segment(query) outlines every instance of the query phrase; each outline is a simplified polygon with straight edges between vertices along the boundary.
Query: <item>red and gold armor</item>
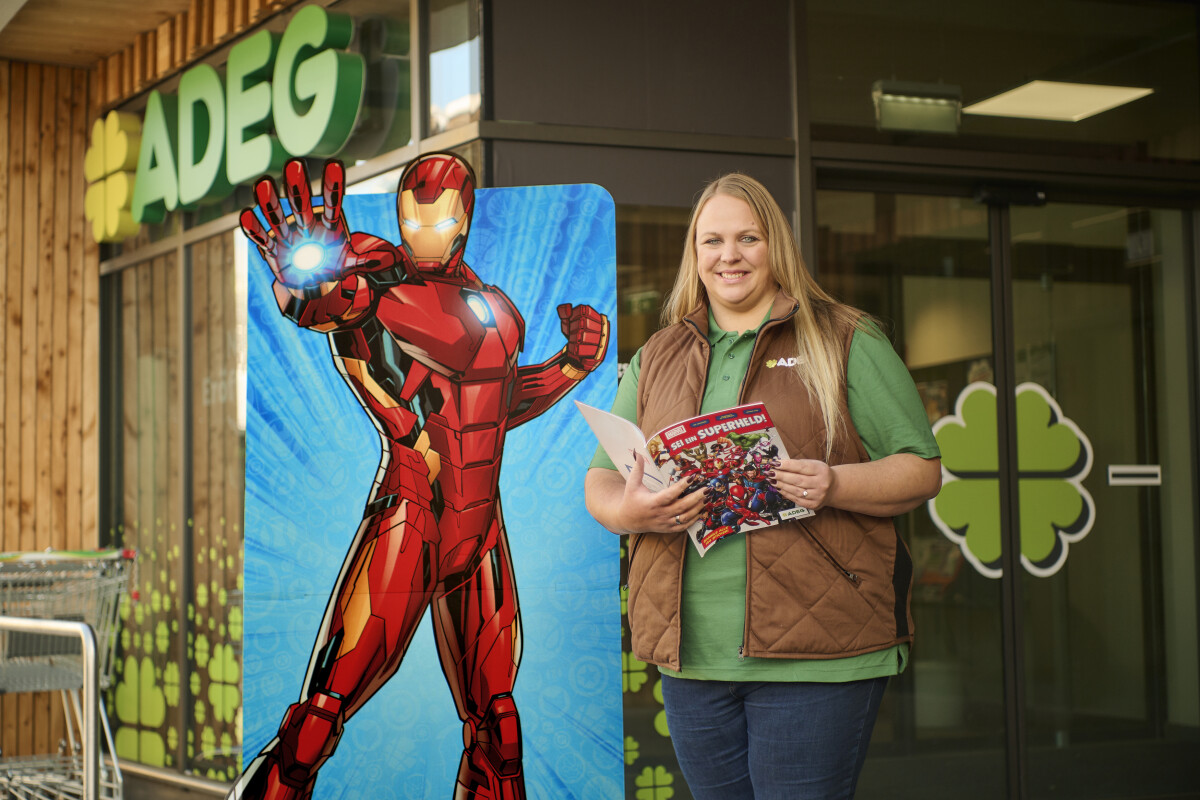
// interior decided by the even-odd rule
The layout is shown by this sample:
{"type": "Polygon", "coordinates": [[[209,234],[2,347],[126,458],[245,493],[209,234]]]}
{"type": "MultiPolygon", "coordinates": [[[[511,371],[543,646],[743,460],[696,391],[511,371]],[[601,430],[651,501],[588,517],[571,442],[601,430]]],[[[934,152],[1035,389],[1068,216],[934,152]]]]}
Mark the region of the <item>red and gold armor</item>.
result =
{"type": "Polygon", "coordinates": [[[464,744],[454,797],[509,800],[525,797],[520,722],[512,693],[521,652],[520,613],[498,491],[505,432],[547,410],[604,360],[609,334],[608,319],[587,305],[557,307],[566,346],[543,364],[517,366],[524,338],[524,319],[502,290],[483,283],[462,259],[474,207],[474,178],[469,164],[451,153],[419,156],[402,174],[397,201],[400,247],[364,232],[349,233],[341,208],[345,170],[339,161],[326,162],[322,184],[323,208],[315,211],[303,162],[295,159],[284,167],[284,185],[293,213],[285,216],[274,180],[262,178],[254,189],[265,227],[251,208],[242,212],[242,226],[275,274],[274,292],[282,313],[301,327],[327,333],[336,366],[382,436],[382,459],[360,524],[335,584],[319,630],[299,701],[288,708],[276,738],[248,765],[231,798],[310,798],[319,767],[333,754],[344,725],[397,670],[418,624],[429,607],[442,667],[464,726],[464,744]]]}

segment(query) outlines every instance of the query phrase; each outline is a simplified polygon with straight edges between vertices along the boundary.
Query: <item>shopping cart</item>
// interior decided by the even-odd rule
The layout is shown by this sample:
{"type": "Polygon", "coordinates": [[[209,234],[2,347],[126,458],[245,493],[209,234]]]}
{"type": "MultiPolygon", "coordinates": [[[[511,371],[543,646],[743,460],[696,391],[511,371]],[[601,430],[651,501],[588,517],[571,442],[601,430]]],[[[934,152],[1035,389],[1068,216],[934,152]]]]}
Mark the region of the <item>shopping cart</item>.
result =
{"type": "Polygon", "coordinates": [[[6,757],[0,752],[0,797],[21,800],[73,800],[84,797],[87,780],[95,781],[100,799],[119,800],[122,796],[122,778],[104,705],[96,691],[85,691],[85,675],[94,663],[100,690],[109,687],[116,643],[117,620],[122,593],[129,589],[136,562],[133,551],[108,550],[79,552],[55,551],[0,554],[0,616],[9,620],[0,620],[0,694],[60,690],[64,710],[66,739],[60,742],[57,753],[6,757]],[[97,717],[105,740],[97,766],[86,767],[85,744],[89,737],[96,737],[97,717]],[[65,626],[61,622],[88,623],[94,636],[95,654],[87,653],[89,637],[81,625],[65,626]],[[77,636],[64,635],[63,628],[77,631],[77,636]],[[58,634],[43,632],[51,628],[58,630],[58,634]]]}

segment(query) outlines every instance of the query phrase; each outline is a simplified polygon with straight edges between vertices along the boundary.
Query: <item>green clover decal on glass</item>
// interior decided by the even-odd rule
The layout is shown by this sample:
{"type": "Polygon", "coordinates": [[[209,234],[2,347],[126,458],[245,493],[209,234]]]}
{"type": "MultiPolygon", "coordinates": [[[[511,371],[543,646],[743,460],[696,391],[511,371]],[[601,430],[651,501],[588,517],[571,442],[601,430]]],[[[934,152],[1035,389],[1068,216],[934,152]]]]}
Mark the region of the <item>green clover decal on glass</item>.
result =
{"type": "MultiPolygon", "coordinates": [[[[1025,382],[1016,388],[1019,521],[1022,565],[1032,574],[1043,578],[1055,574],[1065,563],[1070,545],[1087,536],[1095,520],[1094,500],[1081,483],[1089,475],[1093,456],[1090,441],[1041,385],[1025,382]]],[[[939,495],[927,503],[931,518],[947,538],[959,545],[965,557],[982,575],[998,579],[1002,574],[996,402],[996,389],[992,384],[976,382],[966,386],[957,399],[954,414],[939,419],[932,428],[942,453],[943,486],[939,495]]]]}
{"type": "Polygon", "coordinates": [[[663,766],[659,765],[654,767],[647,766],[635,777],[634,782],[636,787],[635,796],[638,800],[669,800],[676,794],[673,787],[674,775],[663,766]]]}

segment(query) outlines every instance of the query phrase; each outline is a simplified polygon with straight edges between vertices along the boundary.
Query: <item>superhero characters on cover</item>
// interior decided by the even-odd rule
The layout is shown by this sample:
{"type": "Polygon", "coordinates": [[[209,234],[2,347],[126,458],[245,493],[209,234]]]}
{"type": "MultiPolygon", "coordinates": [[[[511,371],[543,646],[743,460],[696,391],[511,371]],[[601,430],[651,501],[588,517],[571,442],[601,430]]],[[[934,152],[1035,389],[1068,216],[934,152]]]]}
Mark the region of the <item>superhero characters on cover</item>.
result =
{"type": "Polygon", "coordinates": [[[704,522],[708,540],[714,540],[737,530],[744,525],[768,524],[779,512],[793,507],[768,481],[770,470],[779,463],[778,449],[765,435],[746,448],[727,437],[722,437],[708,444],[706,452],[682,473],[684,477],[701,476],[704,480],[706,499],[704,522]]]}
{"type": "Polygon", "coordinates": [[[275,181],[267,176],[254,186],[257,205],[267,225],[248,207],[240,223],[274,273],[273,291],[282,313],[300,327],[327,334],[336,367],[381,435],[382,455],[361,522],[332,591],[298,701],[287,709],[276,737],[252,760],[231,793],[231,798],[310,798],[319,769],[333,754],[345,724],[397,670],[426,608],[431,608],[437,651],[465,731],[454,797],[509,800],[525,797],[520,724],[512,693],[521,653],[520,613],[498,490],[505,432],[545,412],[602,362],[608,345],[609,320],[590,306],[562,304],[557,311],[566,343],[558,353],[540,364],[518,366],[526,322],[503,291],[482,281],[462,259],[474,209],[475,178],[469,164],[452,153],[432,153],[414,159],[401,176],[396,202],[401,231],[399,246],[365,232],[351,232],[342,211],[345,167],[334,159],[324,165],[321,208],[315,208],[304,163],[294,159],[284,167],[284,187],[292,212],[285,216],[275,181]]]}

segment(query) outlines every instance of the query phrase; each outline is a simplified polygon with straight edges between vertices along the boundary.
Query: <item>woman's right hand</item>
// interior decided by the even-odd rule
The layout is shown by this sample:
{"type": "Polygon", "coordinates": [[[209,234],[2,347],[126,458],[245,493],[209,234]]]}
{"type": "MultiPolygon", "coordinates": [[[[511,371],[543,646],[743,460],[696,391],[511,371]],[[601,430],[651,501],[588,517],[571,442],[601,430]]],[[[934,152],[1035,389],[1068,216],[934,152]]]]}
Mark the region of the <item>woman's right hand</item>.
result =
{"type": "Polygon", "coordinates": [[[599,522],[614,533],[675,532],[683,531],[704,513],[705,492],[701,490],[685,493],[696,483],[682,480],[659,492],[650,491],[643,483],[645,465],[642,456],[636,455],[634,468],[625,480],[614,470],[599,468],[589,470],[585,484],[585,496],[588,509],[599,522]]]}

